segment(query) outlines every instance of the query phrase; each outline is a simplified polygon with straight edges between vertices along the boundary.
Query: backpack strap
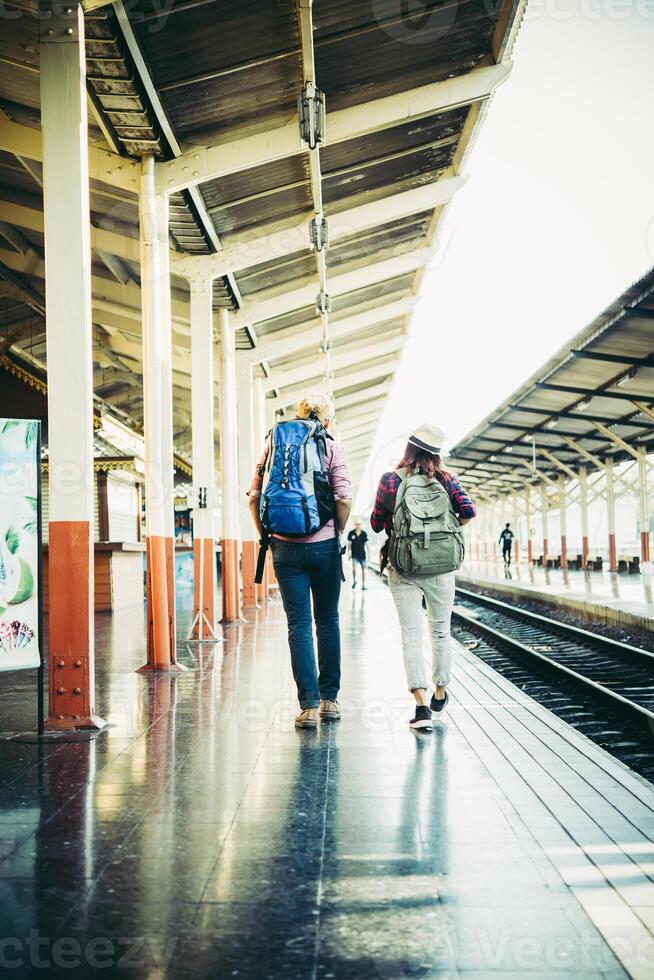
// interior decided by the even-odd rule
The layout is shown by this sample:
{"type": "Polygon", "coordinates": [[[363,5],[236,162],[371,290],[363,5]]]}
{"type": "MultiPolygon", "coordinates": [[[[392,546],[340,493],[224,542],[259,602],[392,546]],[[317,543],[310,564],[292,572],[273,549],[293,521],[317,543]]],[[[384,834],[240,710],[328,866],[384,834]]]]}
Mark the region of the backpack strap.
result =
{"type": "Polygon", "coordinates": [[[397,490],[395,499],[394,512],[401,503],[404,497],[406,489],[406,482],[409,476],[408,471],[404,468],[393,470],[400,479],[400,485],[397,490]]]}

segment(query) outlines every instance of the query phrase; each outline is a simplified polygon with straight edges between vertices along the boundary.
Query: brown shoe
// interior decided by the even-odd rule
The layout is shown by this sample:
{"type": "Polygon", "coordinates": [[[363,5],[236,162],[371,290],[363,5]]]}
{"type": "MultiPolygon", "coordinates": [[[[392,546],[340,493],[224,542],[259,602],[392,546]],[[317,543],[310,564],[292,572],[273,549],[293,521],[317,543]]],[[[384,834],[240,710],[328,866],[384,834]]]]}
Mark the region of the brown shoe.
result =
{"type": "Polygon", "coordinates": [[[319,711],[321,720],[336,720],[340,719],[341,715],[340,709],[337,701],[333,700],[322,700],[321,702],[319,711]]]}
{"type": "Polygon", "coordinates": [[[295,726],[299,728],[318,728],[319,712],[317,708],[306,708],[301,710],[295,719],[295,726]]]}

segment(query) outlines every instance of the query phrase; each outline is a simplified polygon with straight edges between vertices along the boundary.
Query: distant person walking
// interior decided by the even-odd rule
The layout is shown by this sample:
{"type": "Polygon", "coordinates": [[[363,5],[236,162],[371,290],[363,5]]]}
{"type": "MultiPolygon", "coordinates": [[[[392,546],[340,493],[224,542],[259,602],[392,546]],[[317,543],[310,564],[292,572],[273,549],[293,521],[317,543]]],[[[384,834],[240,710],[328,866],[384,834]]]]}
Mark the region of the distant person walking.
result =
{"type": "Polygon", "coordinates": [[[502,554],[505,565],[510,565],[511,561],[513,541],[514,541],[514,536],[509,523],[507,523],[501,533],[499,540],[502,550],[502,554]]]}
{"type": "Polygon", "coordinates": [[[343,531],[350,514],[352,491],[350,475],[343,447],[328,432],[334,412],[330,400],[322,393],[310,392],[299,402],[296,419],[277,423],[269,433],[249,490],[251,516],[260,538],[264,555],[269,541],[272,548],[273,564],[288,622],[288,640],[300,707],[295,723],[298,728],[317,728],[319,719],[334,720],[340,717],[338,698],[341,672],[341,646],[338,607],[342,578],[342,564],[339,532],[343,531]],[[317,667],[313,638],[312,600],[318,647],[317,667]]]}
{"type": "Polygon", "coordinates": [[[366,590],[365,578],[367,559],[367,547],[368,537],[366,532],[362,528],[362,523],[359,517],[354,520],[354,529],[348,534],[348,539],[352,564],[352,572],[353,578],[352,585],[352,589],[356,589],[357,579],[356,571],[359,567],[361,574],[362,590],[366,590]]]}
{"type": "Polygon", "coordinates": [[[428,731],[432,730],[432,711],[440,713],[448,702],[447,686],[450,679],[451,655],[450,619],[454,600],[455,572],[463,562],[464,548],[461,527],[477,515],[474,505],[457,479],[444,468],[441,457],[443,433],[434,426],[424,424],[411,435],[397,469],[383,474],[380,480],[371,519],[372,528],[377,532],[385,530],[389,536],[383,550],[382,569],[388,562],[390,589],[397,609],[400,625],[407,683],[416,703],[415,715],[410,722],[410,728],[428,731]],[[423,599],[426,604],[432,648],[432,669],[430,673],[423,652],[423,599]]]}

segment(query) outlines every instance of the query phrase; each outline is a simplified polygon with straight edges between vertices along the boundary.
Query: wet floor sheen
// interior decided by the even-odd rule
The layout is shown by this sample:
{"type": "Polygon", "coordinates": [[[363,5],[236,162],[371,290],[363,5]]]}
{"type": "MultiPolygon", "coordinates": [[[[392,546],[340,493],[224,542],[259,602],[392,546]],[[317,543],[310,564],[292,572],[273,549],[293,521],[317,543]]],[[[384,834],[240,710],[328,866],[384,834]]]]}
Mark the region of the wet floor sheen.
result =
{"type": "MultiPolygon", "coordinates": [[[[347,592],[343,599],[344,663],[343,720],[311,732],[297,732],[283,617],[278,601],[248,615],[248,623],[226,630],[223,645],[181,650],[188,672],[147,678],[133,672],[143,659],[141,610],[98,618],[98,708],[112,726],[92,743],[41,748],[0,739],[0,976],[190,978],[356,978],[504,977],[624,977],[624,971],[602,936],[602,915],[616,904],[636,920],[629,940],[652,939],[643,922],[654,904],[650,879],[632,850],[647,852],[653,829],[654,799],[607,771],[603,754],[578,754],[561,723],[531,703],[463,650],[459,654],[450,712],[429,737],[408,731],[410,713],[390,596],[376,582],[367,594],[347,592]],[[613,885],[601,869],[592,847],[621,875],[613,885]],[[553,752],[561,775],[551,777],[553,752]]],[[[0,676],[1,729],[4,734],[29,725],[33,708],[32,674],[0,676]]]]}

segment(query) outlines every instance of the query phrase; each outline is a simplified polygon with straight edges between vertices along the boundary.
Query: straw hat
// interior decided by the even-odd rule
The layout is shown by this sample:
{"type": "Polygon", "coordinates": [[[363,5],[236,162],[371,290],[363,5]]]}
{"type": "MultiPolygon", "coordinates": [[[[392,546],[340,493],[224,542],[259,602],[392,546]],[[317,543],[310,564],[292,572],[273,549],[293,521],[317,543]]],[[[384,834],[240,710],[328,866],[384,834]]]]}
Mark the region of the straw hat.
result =
{"type": "Polygon", "coordinates": [[[434,454],[440,454],[442,448],[444,436],[443,432],[438,428],[427,423],[423,423],[410,437],[408,441],[411,444],[424,451],[434,454]]]}

